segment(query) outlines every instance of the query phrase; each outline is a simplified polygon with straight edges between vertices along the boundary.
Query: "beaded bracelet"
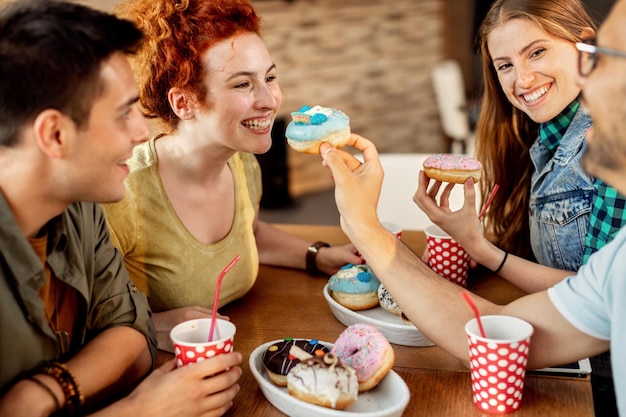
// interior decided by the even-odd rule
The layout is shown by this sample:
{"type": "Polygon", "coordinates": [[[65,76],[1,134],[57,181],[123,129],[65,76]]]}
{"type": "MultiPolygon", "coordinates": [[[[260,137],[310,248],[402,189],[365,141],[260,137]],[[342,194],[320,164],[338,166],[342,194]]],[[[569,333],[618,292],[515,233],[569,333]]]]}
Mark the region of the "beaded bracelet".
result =
{"type": "Polygon", "coordinates": [[[83,405],[84,399],[79,386],[74,377],[66,365],[58,362],[47,362],[42,367],[37,369],[36,373],[42,373],[53,377],[62,388],[65,398],[65,405],[63,409],[65,415],[71,416],[77,413],[78,408],[83,405]]]}
{"type": "Polygon", "coordinates": [[[34,382],[49,393],[54,400],[56,407],[55,412],[61,409],[61,405],[56,395],[48,385],[37,378],[34,377],[34,375],[30,375],[25,378],[26,379],[33,382],[34,382]]]}

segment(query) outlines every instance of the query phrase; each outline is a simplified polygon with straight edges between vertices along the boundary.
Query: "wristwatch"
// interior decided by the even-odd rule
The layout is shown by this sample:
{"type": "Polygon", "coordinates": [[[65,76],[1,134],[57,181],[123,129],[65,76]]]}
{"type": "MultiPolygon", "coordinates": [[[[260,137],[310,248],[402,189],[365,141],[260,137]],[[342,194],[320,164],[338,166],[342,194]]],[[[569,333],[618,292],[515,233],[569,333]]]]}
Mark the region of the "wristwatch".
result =
{"type": "Polygon", "coordinates": [[[317,275],[322,272],[318,269],[316,260],[319,249],[323,247],[330,247],[331,245],[325,242],[317,241],[308,247],[306,255],[306,272],[312,275],[317,275]]]}

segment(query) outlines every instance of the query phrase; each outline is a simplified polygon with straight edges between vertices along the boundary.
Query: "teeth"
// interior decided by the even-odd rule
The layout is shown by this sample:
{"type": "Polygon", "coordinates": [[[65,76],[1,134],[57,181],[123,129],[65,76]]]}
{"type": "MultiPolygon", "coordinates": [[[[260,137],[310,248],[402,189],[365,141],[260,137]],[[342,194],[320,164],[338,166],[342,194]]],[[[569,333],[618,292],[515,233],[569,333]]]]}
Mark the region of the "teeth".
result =
{"type": "Polygon", "coordinates": [[[533,93],[523,95],[524,98],[526,102],[531,103],[536,101],[537,100],[547,92],[549,88],[545,86],[533,93]]]}
{"type": "Polygon", "coordinates": [[[266,129],[270,124],[271,120],[269,118],[265,118],[263,119],[259,119],[244,121],[241,123],[246,127],[250,129],[257,130],[259,130],[266,129]]]}

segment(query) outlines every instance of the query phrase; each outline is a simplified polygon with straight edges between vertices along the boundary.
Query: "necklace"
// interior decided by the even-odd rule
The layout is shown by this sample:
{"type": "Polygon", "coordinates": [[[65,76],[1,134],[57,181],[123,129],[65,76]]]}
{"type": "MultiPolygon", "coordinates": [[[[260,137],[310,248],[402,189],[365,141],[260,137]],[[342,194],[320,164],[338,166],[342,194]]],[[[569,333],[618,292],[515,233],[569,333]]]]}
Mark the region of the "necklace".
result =
{"type": "Polygon", "coordinates": [[[60,281],[57,281],[57,286],[56,284],[54,289],[55,299],[55,325],[53,329],[59,343],[61,352],[62,355],[68,353],[70,346],[69,333],[60,327],[59,319],[61,307],[61,301],[63,297],[65,290],[64,284],[60,281]],[[59,297],[57,294],[60,285],[63,285],[62,292],[59,297]]]}
{"type": "Polygon", "coordinates": [[[59,347],[62,355],[68,353],[70,346],[69,333],[61,328],[59,319],[61,307],[61,302],[66,288],[62,288],[61,294],[59,294],[59,287],[63,285],[63,283],[57,279],[55,283],[50,273],[48,276],[50,280],[50,284],[53,288],[53,310],[49,311],[44,305],[44,310],[49,324],[52,329],[59,344],[59,347]]]}
{"type": "MultiPolygon", "coordinates": [[[[61,310],[66,293],[66,284],[54,276],[50,267],[46,262],[47,232],[41,235],[33,238],[29,238],[30,243],[43,265],[44,271],[44,275],[47,281],[44,287],[47,287],[42,294],[40,289],[40,297],[44,305],[44,310],[48,323],[52,330],[57,340],[62,355],[68,353],[70,349],[70,340],[69,333],[61,328],[60,318],[61,310]]],[[[66,308],[71,308],[71,305],[66,308]]]]}

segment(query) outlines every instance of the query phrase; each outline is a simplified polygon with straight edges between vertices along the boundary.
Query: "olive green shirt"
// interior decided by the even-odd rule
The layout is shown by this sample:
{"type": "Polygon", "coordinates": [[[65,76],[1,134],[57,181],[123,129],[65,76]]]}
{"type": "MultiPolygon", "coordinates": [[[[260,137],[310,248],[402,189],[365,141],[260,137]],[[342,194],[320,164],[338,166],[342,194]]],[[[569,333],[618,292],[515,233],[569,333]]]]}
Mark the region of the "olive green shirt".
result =
{"type": "MultiPolygon", "coordinates": [[[[48,234],[47,262],[56,277],[75,289],[78,294],[78,309],[73,339],[69,355],[73,355],[105,329],[121,326],[129,326],[145,334],[154,362],[156,357],[156,340],[146,296],[138,290],[127,274],[121,255],[112,247],[102,210],[98,205],[91,203],[76,203],[71,205],[60,215],[49,221],[46,226],[48,234]]],[[[38,366],[41,362],[60,359],[59,343],[47,321],[43,304],[37,293],[46,280],[42,263],[18,225],[2,194],[0,195],[0,395],[26,372],[38,366]]]]}

